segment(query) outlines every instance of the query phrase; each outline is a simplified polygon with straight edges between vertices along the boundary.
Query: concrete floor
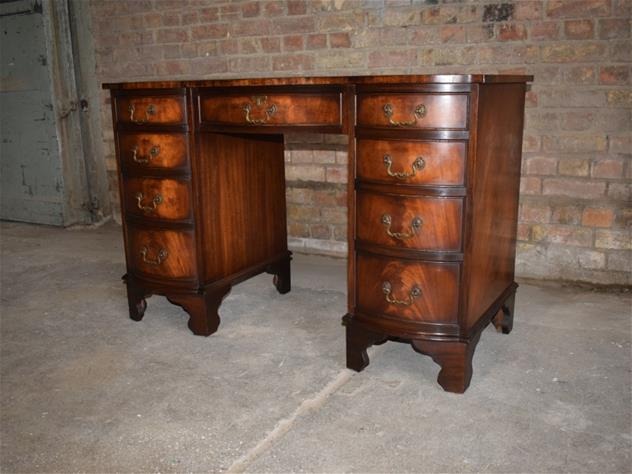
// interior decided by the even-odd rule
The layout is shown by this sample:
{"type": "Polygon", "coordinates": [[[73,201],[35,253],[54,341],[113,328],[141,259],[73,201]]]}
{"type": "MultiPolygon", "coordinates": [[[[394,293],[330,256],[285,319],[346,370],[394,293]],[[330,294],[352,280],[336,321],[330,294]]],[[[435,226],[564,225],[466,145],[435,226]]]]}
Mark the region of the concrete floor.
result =
{"type": "Polygon", "coordinates": [[[372,364],[360,375],[344,369],[344,332],[339,320],[346,307],[344,261],[296,255],[293,265],[293,292],[280,296],[266,274],[235,287],[221,308],[222,324],[218,333],[208,338],[196,337],[187,330],[185,313],[159,296],[150,298],[144,321],[137,323],[128,319],[124,286],[119,279],[125,271],[120,228],[112,225],[92,230],[67,230],[2,222],[1,408],[1,472],[253,472],[631,472],[631,324],[630,295],[601,293],[553,285],[522,285],[517,296],[514,332],[508,336],[486,329],[475,353],[473,382],[464,396],[445,393],[435,382],[439,367],[404,344],[391,342],[371,350],[372,364]]]}

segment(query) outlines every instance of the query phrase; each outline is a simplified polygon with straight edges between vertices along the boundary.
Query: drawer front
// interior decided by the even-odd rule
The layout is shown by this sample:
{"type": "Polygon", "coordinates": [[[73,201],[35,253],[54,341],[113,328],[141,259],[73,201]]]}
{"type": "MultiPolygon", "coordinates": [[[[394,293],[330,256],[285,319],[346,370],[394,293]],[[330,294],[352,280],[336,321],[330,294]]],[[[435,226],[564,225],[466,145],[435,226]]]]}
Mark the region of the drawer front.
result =
{"type": "Polygon", "coordinates": [[[357,175],[361,180],[381,182],[391,184],[432,185],[464,185],[465,170],[466,143],[441,141],[431,142],[415,141],[358,139],[357,144],[357,175]]]}
{"type": "Polygon", "coordinates": [[[191,196],[190,183],[187,181],[171,179],[132,178],[124,180],[125,205],[126,213],[139,216],[172,221],[177,220],[189,220],[191,216],[191,196]]]}
{"type": "Polygon", "coordinates": [[[462,224],[463,202],[462,198],[416,197],[404,196],[382,195],[366,192],[358,192],[357,203],[357,236],[359,240],[384,246],[429,251],[460,251],[462,239],[462,224]]]}
{"type": "Polygon", "coordinates": [[[190,279],[195,277],[194,239],[192,231],[155,230],[141,229],[128,225],[128,261],[132,270],[154,277],[163,278],[171,278],[190,279]]]}
{"type": "Polygon", "coordinates": [[[329,93],[325,94],[288,94],[250,95],[212,95],[200,97],[200,119],[202,123],[234,125],[255,125],[262,126],[271,125],[276,126],[291,125],[314,126],[339,126],[341,122],[341,97],[339,93],[329,93]]]}
{"type": "Polygon", "coordinates": [[[467,129],[468,96],[463,94],[410,94],[390,94],[386,95],[370,94],[362,94],[358,96],[358,103],[357,120],[359,125],[364,126],[380,127],[402,129],[467,129]]]}
{"type": "Polygon", "coordinates": [[[118,134],[119,144],[119,156],[122,164],[126,167],[155,169],[158,168],[188,168],[188,143],[186,134],[175,134],[167,133],[163,134],[153,133],[134,133],[122,132],[118,134]]]}
{"type": "Polygon", "coordinates": [[[369,314],[386,315],[401,319],[428,322],[455,323],[458,317],[458,295],[460,263],[418,262],[392,259],[374,256],[360,255],[357,259],[357,304],[360,311],[369,314]]]}
{"type": "Polygon", "coordinates": [[[116,104],[116,121],[121,124],[152,125],[180,125],[186,123],[186,117],[185,96],[119,96],[115,98],[116,104]]]}

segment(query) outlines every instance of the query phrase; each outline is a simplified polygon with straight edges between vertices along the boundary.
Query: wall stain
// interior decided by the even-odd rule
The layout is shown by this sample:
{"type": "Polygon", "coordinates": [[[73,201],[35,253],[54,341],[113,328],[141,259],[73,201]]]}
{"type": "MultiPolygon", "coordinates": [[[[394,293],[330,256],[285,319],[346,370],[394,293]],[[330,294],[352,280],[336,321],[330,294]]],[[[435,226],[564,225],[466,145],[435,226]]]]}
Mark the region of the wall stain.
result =
{"type": "Polygon", "coordinates": [[[483,17],[483,22],[499,22],[511,20],[514,12],[514,5],[509,3],[504,3],[500,4],[489,4],[484,6],[483,17]]]}

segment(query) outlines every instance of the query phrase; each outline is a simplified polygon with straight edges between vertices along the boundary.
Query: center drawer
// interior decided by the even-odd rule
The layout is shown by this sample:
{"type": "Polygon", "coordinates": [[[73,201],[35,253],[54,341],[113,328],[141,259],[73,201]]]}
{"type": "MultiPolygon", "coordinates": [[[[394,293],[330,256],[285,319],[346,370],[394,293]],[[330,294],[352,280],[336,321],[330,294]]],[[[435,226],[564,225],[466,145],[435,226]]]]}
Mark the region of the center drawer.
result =
{"type": "Polygon", "coordinates": [[[250,95],[246,94],[220,95],[203,95],[199,97],[200,123],[218,124],[262,126],[270,125],[279,126],[287,125],[310,126],[339,126],[341,122],[341,93],[292,93],[290,94],[275,93],[271,94],[250,95]]]}
{"type": "Polygon", "coordinates": [[[357,240],[384,246],[429,251],[461,251],[462,244],[463,199],[425,196],[405,196],[359,191],[357,195],[357,240]]]}
{"type": "Polygon", "coordinates": [[[358,95],[357,120],[359,126],[386,128],[413,129],[467,129],[468,99],[467,94],[413,93],[365,93],[358,95]]]}

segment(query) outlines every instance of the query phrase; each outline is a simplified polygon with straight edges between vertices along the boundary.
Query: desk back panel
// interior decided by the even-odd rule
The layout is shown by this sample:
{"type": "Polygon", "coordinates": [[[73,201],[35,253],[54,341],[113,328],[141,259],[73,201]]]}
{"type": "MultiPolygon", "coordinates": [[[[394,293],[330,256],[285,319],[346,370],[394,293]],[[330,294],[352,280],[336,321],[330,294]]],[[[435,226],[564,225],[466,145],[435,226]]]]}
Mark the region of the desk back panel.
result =
{"type": "Polygon", "coordinates": [[[279,256],[287,251],[287,244],[283,137],[279,135],[234,135],[200,132],[197,139],[197,151],[194,166],[197,176],[197,191],[203,215],[200,221],[201,241],[205,248],[202,275],[204,284],[243,271],[249,267],[279,256]]]}

